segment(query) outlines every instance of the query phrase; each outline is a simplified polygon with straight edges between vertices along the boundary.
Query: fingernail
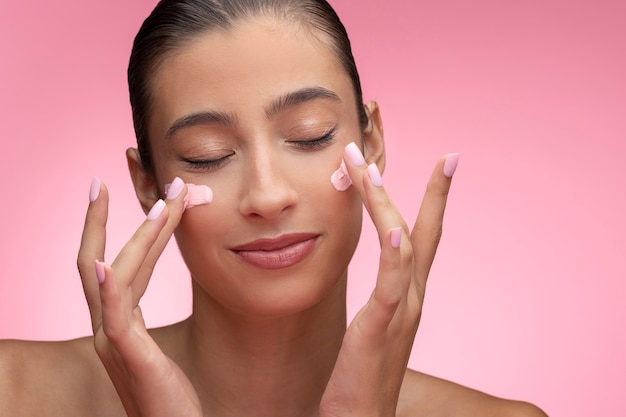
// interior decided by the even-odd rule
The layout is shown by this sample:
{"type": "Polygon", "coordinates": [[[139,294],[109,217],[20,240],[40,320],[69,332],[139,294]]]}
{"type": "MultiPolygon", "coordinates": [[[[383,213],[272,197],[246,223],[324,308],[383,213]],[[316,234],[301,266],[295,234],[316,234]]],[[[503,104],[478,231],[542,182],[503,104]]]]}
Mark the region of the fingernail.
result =
{"type": "Polygon", "coordinates": [[[360,150],[357,145],[353,142],[352,142],[346,146],[345,151],[347,156],[349,160],[353,165],[358,167],[365,165],[366,162],[360,150]]]}
{"type": "Polygon", "coordinates": [[[399,227],[391,230],[391,246],[394,248],[398,248],[400,245],[401,241],[402,229],[399,227]]]}
{"type": "Polygon", "coordinates": [[[382,187],[383,185],[382,178],[377,166],[374,162],[367,167],[367,170],[370,178],[372,181],[372,183],[378,187],[382,187]]]}
{"type": "Polygon", "coordinates": [[[444,163],[443,172],[446,177],[451,178],[453,175],[457,167],[459,159],[459,153],[450,153],[445,155],[445,159],[444,163]]]}
{"type": "Polygon", "coordinates": [[[90,188],[89,197],[90,202],[94,202],[98,197],[100,192],[101,180],[97,177],[94,176],[92,180],[90,188]]]}
{"type": "Polygon", "coordinates": [[[147,220],[154,220],[158,218],[161,214],[166,206],[165,202],[161,199],[159,199],[154,205],[149,212],[147,216],[147,220]]]}
{"type": "Polygon", "coordinates": [[[105,280],[106,276],[104,263],[97,260],[96,259],[95,264],[96,275],[99,282],[101,285],[105,280]]]}
{"type": "Polygon", "coordinates": [[[178,177],[176,177],[169,186],[165,186],[167,187],[167,192],[166,198],[169,200],[173,200],[177,198],[180,194],[183,189],[185,184],[184,184],[183,180],[178,177]]]}
{"type": "Polygon", "coordinates": [[[350,177],[348,172],[344,161],[342,159],[340,166],[331,176],[330,180],[332,184],[337,191],[344,191],[349,188],[352,183],[351,177],[350,177]]]}

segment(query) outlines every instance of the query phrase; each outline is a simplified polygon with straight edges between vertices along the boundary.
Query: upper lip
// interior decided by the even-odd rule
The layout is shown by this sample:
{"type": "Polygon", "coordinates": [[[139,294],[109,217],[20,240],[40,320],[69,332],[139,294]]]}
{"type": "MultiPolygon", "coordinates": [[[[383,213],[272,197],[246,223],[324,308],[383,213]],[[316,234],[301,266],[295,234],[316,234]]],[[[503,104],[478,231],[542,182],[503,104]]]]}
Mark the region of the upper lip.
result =
{"type": "Polygon", "coordinates": [[[316,238],[319,234],[311,233],[293,233],[289,234],[285,234],[274,238],[263,238],[230,248],[234,251],[270,251],[282,249],[294,244],[316,238]]]}

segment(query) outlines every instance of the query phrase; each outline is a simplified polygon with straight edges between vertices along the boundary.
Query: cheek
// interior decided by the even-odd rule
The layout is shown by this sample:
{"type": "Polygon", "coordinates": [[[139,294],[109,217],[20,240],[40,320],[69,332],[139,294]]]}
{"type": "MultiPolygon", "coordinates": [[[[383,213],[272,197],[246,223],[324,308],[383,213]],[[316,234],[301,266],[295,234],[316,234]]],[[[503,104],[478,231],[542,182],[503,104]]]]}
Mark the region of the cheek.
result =
{"type": "Polygon", "coordinates": [[[338,169],[341,158],[332,163],[326,164],[322,169],[316,170],[316,179],[309,179],[307,190],[302,195],[302,203],[312,208],[315,213],[314,217],[325,224],[329,237],[332,242],[338,260],[342,267],[350,261],[359,239],[361,231],[363,207],[361,199],[355,187],[349,187],[344,191],[338,191],[331,181],[331,176],[338,169]]]}
{"type": "Polygon", "coordinates": [[[226,210],[224,198],[215,194],[213,202],[207,205],[194,207],[187,210],[184,214],[175,232],[175,237],[181,253],[185,261],[190,268],[194,265],[202,265],[211,264],[215,265],[219,257],[219,249],[224,243],[223,238],[228,231],[232,226],[233,215],[226,210]]]}

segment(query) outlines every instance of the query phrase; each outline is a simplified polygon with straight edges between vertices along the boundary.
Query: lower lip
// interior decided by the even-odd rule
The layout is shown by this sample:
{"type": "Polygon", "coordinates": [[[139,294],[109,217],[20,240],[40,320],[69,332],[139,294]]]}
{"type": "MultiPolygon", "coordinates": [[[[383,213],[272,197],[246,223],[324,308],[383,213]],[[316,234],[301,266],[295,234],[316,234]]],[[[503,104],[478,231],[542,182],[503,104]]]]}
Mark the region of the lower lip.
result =
{"type": "Polygon", "coordinates": [[[238,256],[246,262],[254,266],[264,269],[280,269],[289,267],[300,262],[308,256],[313,250],[317,239],[313,238],[300,242],[295,243],[286,247],[276,250],[265,251],[261,250],[239,251],[234,251],[238,256]]]}

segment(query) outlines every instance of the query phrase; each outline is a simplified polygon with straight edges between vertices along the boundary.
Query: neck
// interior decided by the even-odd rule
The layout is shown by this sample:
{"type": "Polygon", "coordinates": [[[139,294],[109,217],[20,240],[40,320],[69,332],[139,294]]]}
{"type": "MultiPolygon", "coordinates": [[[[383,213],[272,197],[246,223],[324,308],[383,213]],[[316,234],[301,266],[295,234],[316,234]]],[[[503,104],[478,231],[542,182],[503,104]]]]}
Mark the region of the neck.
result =
{"type": "Polygon", "coordinates": [[[317,304],[305,310],[271,317],[232,312],[217,303],[199,288],[194,288],[194,308],[192,316],[186,321],[186,331],[183,366],[197,390],[206,411],[215,416],[317,416],[319,402],[334,366],[346,328],[346,282],[345,275],[326,297],[317,304]]]}

